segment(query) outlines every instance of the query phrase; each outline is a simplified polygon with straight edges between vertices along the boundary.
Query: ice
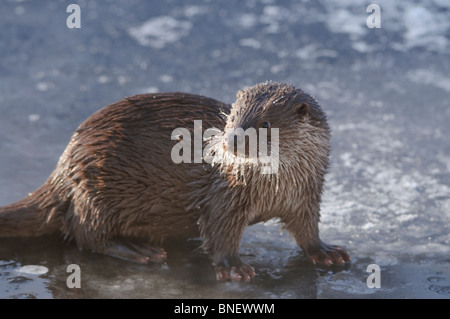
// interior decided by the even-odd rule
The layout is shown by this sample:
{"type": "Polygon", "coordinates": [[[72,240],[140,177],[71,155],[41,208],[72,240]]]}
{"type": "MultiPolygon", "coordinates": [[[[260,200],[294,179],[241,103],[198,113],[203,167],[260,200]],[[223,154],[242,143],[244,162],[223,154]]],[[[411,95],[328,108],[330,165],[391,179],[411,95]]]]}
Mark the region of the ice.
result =
{"type": "MultiPolygon", "coordinates": [[[[449,49],[450,43],[446,35],[450,28],[450,22],[446,10],[441,10],[442,7],[448,8],[448,2],[440,0],[417,4],[407,1],[396,1],[382,0],[377,2],[381,10],[381,30],[385,30],[389,32],[395,32],[401,34],[403,38],[402,42],[392,41],[389,45],[396,50],[406,51],[413,48],[424,48],[431,51],[445,52],[449,49]]],[[[366,25],[366,20],[370,13],[366,13],[365,8],[361,3],[357,3],[353,1],[327,1],[323,3],[327,13],[325,20],[330,31],[338,33],[343,33],[347,34],[353,43],[352,46],[357,51],[364,53],[383,48],[381,46],[377,46],[370,45],[364,42],[373,30],[369,29],[366,25]]]]}
{"type": "Polygon", "coordinates": [[[23,15],[25,12],[25,8],[22,6],[17,6],[14,11],[15,13],[15,14],[19,15],[23,15]]]}
{"type": "Polygon", "coordinates": [[[39,91],[44,92],[49,90],[55,87],[55,85],[53,83],[49,82],[38,82],[36,85],[36,89],[39,91]]]}
{"type": "MultiPolygon", "coordinates": [[[[449,0],[403,1],[380,0],[381,29],[369,29],[366,24],[368,4],[349,0],[280,2],[269,0],[215,2],[199,1],[195,3],[134,1],[105,6],[98,0],[87,1],[81,12],[85,22],[80,30],[69,30],[64,26],[65,12],[51,1],[41,1],[7,1],[2,5],[0,24],[2,32],[0,70],[0,205],[5,205],[24,197],[42,184],[51,173],[74,131],[86,118],[104,106],[136,93],[177,91],[197,93],[232,104],[237,90],[268,80],[291,83],[314,95],[327,113],[332,133],[331,161],[322,198],[320,236],[325,243],[343,245],[351,254],[352,264],[344,270],[314,268],[278,219],[249,227],[244,231],[240,252],[242,259],[254,267],[257,274],[251,284],[217,283],[210,258],[199,249],[201,243],[197,238],[168,248],[169,258],[164,265],[139,265],[78,249],[75,244],[56,238],[0,239],[0,298],[407,298],[450,298],[450,160],[448,132],[450,79],[449,0]],[[77,263],[82,271],[82,288],[75,291],[66,287],[67,264],[77,263]],[[378,264],[381,269],[381,289],[369,289],[366,284],[368,264],[378,264]]],[[[279,176],[271,176],[275,191],[279,176]]],[[[300,189],[294,178],[291,186],[300,189]]]]}
{"type": "Polygon", "coordinates": [[[18,272],[27,274],[36,275],[42,275],[48,273],[49,269],[48,268],[44,266],[34,265],[27,265],[21,267],[17,270],[18,272]]]}
{"type": "Polygon", "coordinates": [[[254,14],[246,13],[241,16],[240,17],[238,21],[239,25],[243,28],[250,28],[254,27],[257,23],[257,16],[254,14]]]}
{"type": "Polygon", "coordinates": [[[417,83],[423,83],[421,84],[431,85],[444,90],[450,93],[450,77],[447,75],[445,75],[438,71],[427,69],[416,69],[410,71],[408,75],[410,80],[417,83]]]}
{"type": "Polygon", "coordinates": [[[426,47],[431,50],[445,50],[448,46],[448,40],[445,34],[450,28],[450,22],[447,16],[435,14],[424,7],[417,6],[419,7],[411,7],[406,9],[405,16],[405,24],[407,31],[405,35],[406,45],[409,48],[421,46],[426,47]]]}
{"type": "Polygon", "coordinates": [[[249,47],[255,49],[259,49],[261,48],[261,44],[260,41],[257,40],[252,38],[247,38],[245,39],[241,39],[239,42],[240,45],[245,47],[249,47]]]}
{"type": "Polygon", "coordinates": [[[351,39],[356,39],[366,34],[368,29],[365,25],[366,21],[364,15],[358,15],[354,14],[350,11],[345,9],[340,9],[331,13],[327,20],[327,24],[330,31],[340,33],[348,33],[351,39]]]}
{"type": "Polygon", "coordinates": [[[168,75],[161,75],[160,78],[161,81],[165,83],[169,83],[173,81],[174,80],[172,76],[168,75]]]}
{"type": "Polygon", "coordinates": [[[103,75],[98,77],[98,82],[102,84],[108,83],[110,80],[111,79],[107,76],[103,75]]]}
{"type": "Polygon", "coordinates": [[[119,85],[123,86],[124,85],[128,82],[130,81],[127,77],[123,76],[119,76],[117,79],[117,80],[119,84],[119,85]]]}
{"type": "Polygon", "coordinates": [[[160,91],[158,87],[157,87],[151,86],[153,87],[149,87],[145,89],[140,90],[141,92],[148,93],[158,93],[160,91]]]}
{"type": "Polygon", "coordinates": [[[184,8],[184,13],[187,18],[191,18],[196,16],[199,15],[205,14],[207,12],[207,8],[203,6],[188,6],[184,8]]]}
{"type": "Polygon", "coordinates": [[[170,16],[161,16],[150,19],[140,26],[129,28],[129,34],[140,44],[144,46],[150,46],[160,50],[168,44],[176,42],[183,37],[188,35],[192,27],[192,23],[190,21],[178,20],[170,16]]]}
{"type": "Polygon", "coordinates": [[[40,119],[40,115],[38,114],[31,114],[28,116],[28,120],[31,122],[35,122],[39,120],[40,119]]]}

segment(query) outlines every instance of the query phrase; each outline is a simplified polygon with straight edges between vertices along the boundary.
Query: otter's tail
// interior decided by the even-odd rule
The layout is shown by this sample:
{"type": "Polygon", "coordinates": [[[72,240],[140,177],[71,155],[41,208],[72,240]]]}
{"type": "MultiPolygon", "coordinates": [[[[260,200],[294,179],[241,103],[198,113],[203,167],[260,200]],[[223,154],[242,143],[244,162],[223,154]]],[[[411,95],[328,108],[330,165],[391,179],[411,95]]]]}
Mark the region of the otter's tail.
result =
{"type": "Polygon", "coordinates": [[[61,228],[62,220],[62,214],[63,206],[59,199],[51,192],[51,186],[47,183],[27,197],[15,203],[0,208],[0,238],[13,237],[25,237],[38,236],[55,233],[61,228]]]}

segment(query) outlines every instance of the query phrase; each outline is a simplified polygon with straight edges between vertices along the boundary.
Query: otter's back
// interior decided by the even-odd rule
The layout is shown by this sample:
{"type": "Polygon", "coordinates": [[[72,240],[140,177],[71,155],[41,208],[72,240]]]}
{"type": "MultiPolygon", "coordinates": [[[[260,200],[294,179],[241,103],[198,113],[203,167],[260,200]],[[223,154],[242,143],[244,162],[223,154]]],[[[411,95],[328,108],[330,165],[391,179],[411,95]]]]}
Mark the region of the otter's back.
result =
{"type": "MultiPolygon", "coordinates": [[[[212,127],[223,129],[225,121],[222,113],[230,111],[228,105],[203,96],[180,93],[164,93],[133,96],[101,109],[81,124],[74,134],[58,165],[60,172],[59,176],[65,176],[64,180],[72,183],[74,208],[75,212],[68,212],[66,220],[66,233],[78,235],[82,242],[83,233],[96,234],[139,236],[162,239],[162,234],[170,229],[180,229],[180,236],[187,236],[181,232],[188,225],[196,225],[196,216],[184,211],[188,207],[187,188],[189,183],[207,173],[200,164],[185,163],[175,164],[171,158],[171,149],[179,142],[171,139],[172,131],[177,128],[186,128],[193,134],[194,120],[202,120],[203,130],[212,127]]],[[[190,236],[193,230],[186,229],[190,236]]],[[[178,234],[171,230],[170,234],[178,234]]]]}

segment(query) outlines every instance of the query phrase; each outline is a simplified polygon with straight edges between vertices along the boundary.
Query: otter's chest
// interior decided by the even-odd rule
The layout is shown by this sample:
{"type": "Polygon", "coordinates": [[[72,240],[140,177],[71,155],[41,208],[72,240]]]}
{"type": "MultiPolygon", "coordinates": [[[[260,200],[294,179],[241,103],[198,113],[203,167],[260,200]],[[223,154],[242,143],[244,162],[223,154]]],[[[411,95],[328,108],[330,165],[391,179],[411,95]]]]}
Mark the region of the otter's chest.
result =
{"type": "Polygon", "coordinates": [[[262,179],[254,183],[243,185],[240,190],[240,194],[241,201],[246,203],[244,209],[248,215],[249,224],[267,221],[271,219],[284,216],[299,209],[304,201],[304,186],[297,180],[293,179],[289,180],[279,176],[266,176],[262,179]]]}

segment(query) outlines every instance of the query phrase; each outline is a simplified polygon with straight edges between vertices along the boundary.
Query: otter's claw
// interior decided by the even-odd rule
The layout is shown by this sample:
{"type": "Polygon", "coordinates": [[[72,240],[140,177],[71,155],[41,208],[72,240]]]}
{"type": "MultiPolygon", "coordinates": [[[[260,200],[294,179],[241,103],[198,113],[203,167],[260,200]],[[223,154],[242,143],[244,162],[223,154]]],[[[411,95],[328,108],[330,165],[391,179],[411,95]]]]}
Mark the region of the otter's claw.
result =
{"type": "Polygon", "coordinates": [[[350,262],[350,257],[346,250],[340,246],[328,245],[322,242],[321,244],[312,249],[306,249],[305,252],[311,262],[315,265],[331,266],[332,265],[343,265],[350,262]]]}
{"type": "Polygon", "coordinates": [[[222,258],[220,262],[216,264],[216,277],[218,281],[229,280],[238,281],[249,282],[251,278],[255,276],[255,272],[253,268],[249,265],[245,264],[240,260],[239,256],[234,255],[234,256],[222,258]]]}
{"type": "Polygon", "coordinates": [[[227,280],[229,279],[234,281],[238,281],[249,282],[251,278],[255,276],[255,272],[253,268],[253,267],[250,266],[245,264],[243,264],[237,267],[233,266],[229,267],[220,266],[216,267],[216,279],[220,281],[227,280]]]}

